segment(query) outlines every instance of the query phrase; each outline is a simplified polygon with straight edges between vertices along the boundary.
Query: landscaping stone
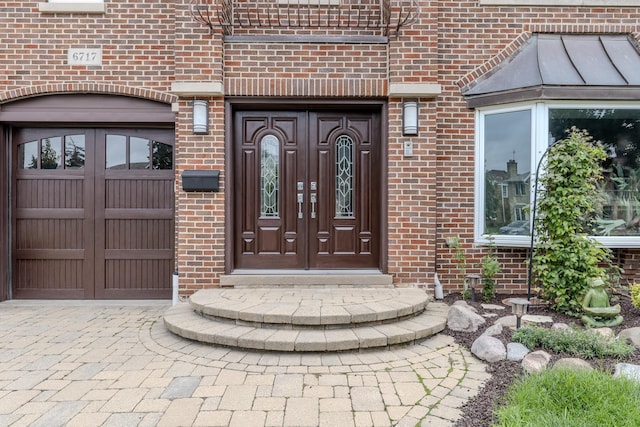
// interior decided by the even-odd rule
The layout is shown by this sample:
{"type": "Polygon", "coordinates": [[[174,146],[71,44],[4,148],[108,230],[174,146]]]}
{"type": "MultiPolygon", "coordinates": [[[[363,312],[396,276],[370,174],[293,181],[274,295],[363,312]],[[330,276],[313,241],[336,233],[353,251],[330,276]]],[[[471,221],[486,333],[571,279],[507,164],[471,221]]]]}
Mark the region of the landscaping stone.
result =
{"type": "Polygon", "coordinates": [[[476,313],[463,301],[464,305],[460,304],[454,304],[449,309],[447,319],[447,325],[452,331],[473,332],[477,331],[478,327],[486,322],[484,318],[476,313]]]}
{"type": "Polygon", "coordinates": [[[618,363],[615,368],[614,377],[624,377],[640,382],[640,366],[626,363],[618,363]]]}
{"type": "Polygon", "coordinates": [[[593,370],[593,367],[586,361],[579,358],[563,358],[554,363],[553,368],[564,369],[574,369],[593,370]]]}
{"type": "Polygon", "coordinates": [[[486,329],[483,333],[483,335],[493,336],[497,336],[502,334],[503,332],[503,325],[502,325],[498,323],[491,326],[486,329]]]}
{"type": "Polygon", "coordinates": [[[512,343],[507,343],[507,360],[512,361],[520,361],[531,351],[527,347],[520,343],[512,343]]]}
{"type": "Polygon", "coordinates": [[[613,330],[611,328],[607,327],[602,327],[600,328],[596,328],[592,329],[593,332],[599,334],[605,338],[605,339],[612,340],[615,338],[615,334],[613,330]]]}
{"type": "Polygon", "coordinates": [[[569,325],[565,323],[554,323],[551,327],[551,329],[559,329],[563,330],[570,329],[569,325]]]}
{"type": "Polygon", "coordinates": [[[633,345],[640,348],[640,327],[635,327],[633,328],[629,328],[624,330],[619,333],[619,337],[622,338],[626,339],[633,345]]]}
{"type": "Polygon", "coordinates": [[[522,317],[522,322],[525,323],[537,325],[540,324],[549,323],[553,324],[553,320],[550,316],[534,315],[525,315],[523,316],[522,317]]]}
{"type": "Polygon", "coordinates": [[[458,300],[453,303],[453,306],[462,306],[467,308],[476,313],[477,313],[477,309],[474,307],[469,305],[466,301],[462,300],[458,300]]]}
{"type": "Polygon", "coordinates": [[[505,360],[507,355],[507,351],[503,343],[499,339],[486,335],[482,335],[476,339],[472,345],[471,350],[472,354],[473,354],[480,359],[489,362],[495,362],[505,360]]]}
{"type": "Polygon", "coordinates": [[[500,305],[492,304],[487,304],[483,303],[482,305],[481,303],[482,308],[486,310],[505,310],[505,307],[500,305]]]}
{"type": "Polygon", "coordinates": [[[526,373],[539,373],[546,370],[551,360],[551,355],[544,351],[540,350],[527,354],[522,361],[522,365],[523,369],[526,373]]]}
{"type": "Polygon", "coordinates": [[[515,315],[511,315],[507,316],[501,317],[495,321],[496,324],[500,324],[504,327],[506,328],[515,329],[516,327],[516,320],[517,320],[515,315]]]}

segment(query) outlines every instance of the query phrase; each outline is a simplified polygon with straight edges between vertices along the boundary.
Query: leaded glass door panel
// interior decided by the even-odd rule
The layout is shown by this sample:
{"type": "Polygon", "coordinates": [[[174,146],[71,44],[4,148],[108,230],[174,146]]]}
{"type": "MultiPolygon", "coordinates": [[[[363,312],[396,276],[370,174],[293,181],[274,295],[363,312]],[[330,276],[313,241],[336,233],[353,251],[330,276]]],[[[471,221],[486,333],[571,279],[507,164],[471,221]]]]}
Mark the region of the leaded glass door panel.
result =
{"type": "Polygon", "coordinates": [[[234,227],[234,247],[235,269],[292,269],[379,268],[380,179],[379,148],[379,114],[325,113],[309,111],[279,112],[239,111],[234,114],[235,182],[234,208],[236,213],[234,227]]]}

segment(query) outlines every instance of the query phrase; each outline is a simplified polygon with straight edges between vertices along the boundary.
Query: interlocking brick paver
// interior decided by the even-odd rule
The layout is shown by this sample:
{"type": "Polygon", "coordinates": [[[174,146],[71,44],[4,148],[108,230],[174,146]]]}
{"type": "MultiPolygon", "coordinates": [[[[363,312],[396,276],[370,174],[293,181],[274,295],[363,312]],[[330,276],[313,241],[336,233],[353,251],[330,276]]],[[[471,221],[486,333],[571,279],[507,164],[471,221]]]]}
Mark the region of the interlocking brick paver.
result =
{"type": "Polygon", "coordinates": [[[292,397],[301,397],[303,392],[303,375],[298,374],[286,375],[276,375],[274,381],[272,393],[273,396],[292,397]]]}
{"type": "Polygon", "coordinates": [[[32,427],[44,427],[63,426],[72,418],[84,408],[88,404],[85,402],[59,402],[42,414],[42,416],[32,423],[32,427]]]}
{"type": "Polygon", "coordinates": [[[384,408],[384,403],[380,391],[377,387],[353,387],[351,390],[351,397],[354,411],[378,411],[384,408]]]}
{"type": "Polygon", "coordinates": [[[219,408],[223,410],[238,410],[243,411],[250,410],[253,404],[257,388],[257,386],[247,385],[230,385],[226,390],[222,397],[219,408]]]}
{"type": "Polygon", "coordinates": [[[158,426],[176,427],[177,426],[190,426],[195,420],[202,404],[202,399],[198,398],[186,398],[184,399],[179,399],[173,400],[159,421],[158,426]]]}
{"type": "Polygon", "coordinates": [[[192,426],[213,427],[225,427],[229,425],[230,420],[233,413],[232,411],[203,411],[205,410],[199,412],[192,426]]]}
{"type": "Polygon", "coordinates": [[[200,344],[181,339],[166,331],[161,316],[168,306],[167,302],[119,302],[115,305],[92,302],[45,302],[35,309],[27,302],[11,301],[2,303],[3,315],[0,320],[0,425],[24,426],[39,425],[99,426],[230,426],[386,426],[408,424],[450,426],[460,415],[460,407],[476,394],[489,377],[484,364],[456,345],[451,337],[435,336],[413,346],[387,350],[372,350],[362,353],[309,353],[247,352],[200,344]]]}
{"type": "Polygon", "coordinates": [[[318,425],[319,405],[319,400],[316,398],[288,398],[285,411],[284,426],[289,427],[313,427],[318,425]]]}

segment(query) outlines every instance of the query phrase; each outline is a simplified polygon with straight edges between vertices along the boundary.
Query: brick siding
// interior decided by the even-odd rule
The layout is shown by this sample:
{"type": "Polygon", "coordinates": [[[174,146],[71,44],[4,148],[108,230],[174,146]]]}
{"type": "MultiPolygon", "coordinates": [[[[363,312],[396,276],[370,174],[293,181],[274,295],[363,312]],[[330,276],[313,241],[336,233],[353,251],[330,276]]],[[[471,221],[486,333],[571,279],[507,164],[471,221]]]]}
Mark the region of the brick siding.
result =
{"type": "MultiPolygon", "coordinates": [[[[510,55],[532,32],[631,33],[638,38],[640,8],[478,6],[478,1],[420,1],[421,15],[415,24],[390,35],[388,43],[347,42],[346,37],[379,35],[379,31],[339,29],[322,30],[322,34],[344,38],[332,41],[297,43],[269,42],[267,35],[315,35],[313,30],[260,29],[255,31],[266,40],[253,43],[242,41],[223,42],[222,30],[217,26],[210,35],[208,28],[193,21],[188,12],[189,1],[109,0],[104,14],[42,14],[36,1],[5,1],[0,8],[0,21],[6,23],[0,42],[0,103],[31,96],[60,93],[107,93],[145,98],[176,104],[176,254],[183,296],[206,286],[216,286],[229,264],[225,225],[231,212],[227,211],[225,177],[226,166],[225,101],[220,97],[206,97],[210,103],[210,133],[204,136],[191,134],[191,97],[179,98],[170,92],[172,81],[223,82],[225,95],[241,97],[331,98],[385,98],[391,83],[439,83],[443,92],[435,98],[420,98],[419,135],[413,138],[414,156],[403,157],[402,98],[388,98],[386,127],[388,224],[386,264],[397,285],[432,284],[436,268],[447,291],[460,290],[462,281],[445,238],[458,236],[469,257],[469,273],[476,273],[484,249],[473,245],[474,197],[474,111],[467,108],[459,90],[510,55]],[[220,193],[186,193],[181,190],[181,172],[199,167],[222,170],[220,193]],[[69,66],[66,61],[69,47],[103,48],[102,66],[69,66]]],[[[503,271],[497,276],[497,292],[522,292],[526,287],[528,249],[502,248],[498,252],[503,271]]],[[[626,271],[624,280],[633,281],[640,277],[640,250],[618,250],[618,258],[626,271]]],[[[234,35],[252,35],[245,27],[234,35]]]]}

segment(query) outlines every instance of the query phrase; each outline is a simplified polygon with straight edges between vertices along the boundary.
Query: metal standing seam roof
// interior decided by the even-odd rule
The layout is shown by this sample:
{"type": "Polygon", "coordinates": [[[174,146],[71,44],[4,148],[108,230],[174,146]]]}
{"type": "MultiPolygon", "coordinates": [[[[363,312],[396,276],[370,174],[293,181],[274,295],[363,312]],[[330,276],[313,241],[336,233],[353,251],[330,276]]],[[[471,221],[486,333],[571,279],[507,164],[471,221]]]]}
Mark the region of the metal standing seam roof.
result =
{"type": "Polygon", "coordinates": [[[473,107],[536,99],[602,99],[609,100],[640,99],[640,51],[634,39],[627,35],[595,35],[533,34],[520,49],[496,67],[461,90],[469,107],[473,107]]]}

